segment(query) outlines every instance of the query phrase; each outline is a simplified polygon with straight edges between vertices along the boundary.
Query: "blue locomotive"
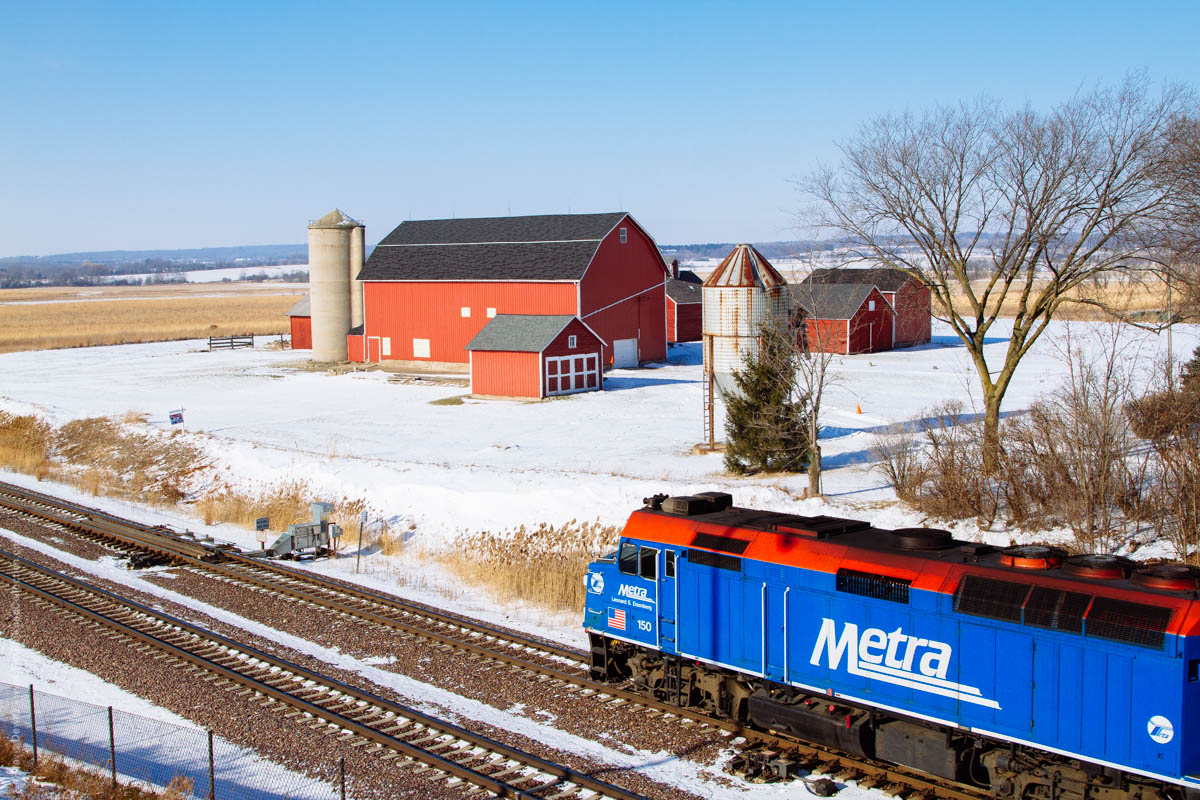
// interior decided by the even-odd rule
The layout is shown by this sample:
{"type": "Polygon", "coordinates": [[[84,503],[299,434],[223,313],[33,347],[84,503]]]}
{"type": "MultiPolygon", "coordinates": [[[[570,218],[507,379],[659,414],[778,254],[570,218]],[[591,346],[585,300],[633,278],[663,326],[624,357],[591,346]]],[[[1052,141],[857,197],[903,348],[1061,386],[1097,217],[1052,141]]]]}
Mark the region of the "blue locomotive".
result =
{"type": "Polygon", "coordinates": [[[1000,548],[957,540],[937,529],[882,530],[852,519],[798,516],[734,507],[729,494],[713,492],[683,497],[654,496],[629,517],[616,552],[589,565],[584,625],[591,637],[593,678],[631,684],[658,698],[865,757],[901,765],[1015,798],[1114,800],[1121,798],[1200,799],[1200,734],[1190,717],[1200,713],[1200,587],[1196,569],[1182,565],[1141,566],[1115,556],[1067,556],[1047,547],[1000,548]]]}

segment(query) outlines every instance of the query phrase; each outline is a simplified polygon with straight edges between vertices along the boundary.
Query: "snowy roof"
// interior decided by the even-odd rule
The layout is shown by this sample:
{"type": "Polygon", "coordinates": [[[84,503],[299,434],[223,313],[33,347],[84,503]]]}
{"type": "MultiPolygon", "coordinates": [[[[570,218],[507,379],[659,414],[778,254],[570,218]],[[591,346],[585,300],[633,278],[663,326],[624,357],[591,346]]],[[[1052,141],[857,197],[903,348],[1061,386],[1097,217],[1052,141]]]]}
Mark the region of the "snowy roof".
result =
{"type": "Polygon", "coordinates": [[[877,289],[873,284],[810,284],[793,289],[793,302],[802,309],[811,319],[846,320],[853,318],[871,293],[877,289]]]}
{"type": "Polygon", "coordinates": [[[396,228],[375,247],[359,276],[359,280],[578,280],[584,274],[602,239],[627,215],[623,212],[605,213],[406,221],[396,228]]]}
{"type": "Polygon", "coordinates": [[[314,222],[307,226],[312,229],[346,228],[363,227],[361,223],[349,217],[336,208],[314,222]]]}
{"type": "Polygon", "coordinates": [[[708,277],[703,283],[705,287],[728,288],[742,288],[755,287],[766,289],[787,285],[786,281],[767,260],[762,254],[749,244],[738,244],[734,249],[708,277]]]}
{"type": "Polygon", "coordinates": [[[875,286],[884,292],[897,292],[907,281],[915,279],[901,270],[881,267],[863,269],[829,268],[816,269],[801,283],[838,284],[866,284],[875,286]]]}
{"type": "Polygon", "coordinates": [[[702,303],[702,298],[701,286],[699,282],[693,282],[682,279],[671,278],[667,281],[665,289],[667,295],[677,304],[702,303]]]}
{"type": "Polygon", "coordinates": [[[290,317],[304,317],[311,316],[310,303],[310,297],[306,295],[285,314],[290,317]]]}
{"type": "Polygon", "coordinates": [[[466,350],[487,351],[542,352],[575,317],[571,315],[520,315],[498,314],[466,346],[466,350]]]}

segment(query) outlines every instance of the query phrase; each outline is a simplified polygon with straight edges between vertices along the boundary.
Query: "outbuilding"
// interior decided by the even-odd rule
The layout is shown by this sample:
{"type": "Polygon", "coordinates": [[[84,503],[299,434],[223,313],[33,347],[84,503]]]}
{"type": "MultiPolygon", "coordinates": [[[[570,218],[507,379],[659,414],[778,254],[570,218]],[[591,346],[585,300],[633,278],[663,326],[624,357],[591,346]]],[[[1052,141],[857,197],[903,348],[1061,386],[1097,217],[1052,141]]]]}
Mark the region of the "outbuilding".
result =
{"type": "Polygon", "coordinates": [[[669,273],[652,238],[628,213],[603,213],[405,221],[378,243],[357,278],[363,285],[364,308],[363,357],[370,362],[389,360],[460,369],[469,363],[467,344],[500,315],[577,317],[604,340],[601,367],[630,367],[666,359],[665,283],[669,273]]]}
{"type": "Polygon", "coordinates": [[[683,271],[678,278],[668,279],[666,286],[667,339],[671,343],[700,341],[702,332],[702,300],[701,281],[693,272],[683,271]]]}
{"type": "Polygon", "coordinates": [[[291,347],[293,350],[304,349],[312,349],[310,297],[307,295],[297,303],[286,313],[290,320],[291,347]]]}
{"type": "Polygon", "coordinates": [[[850,354],[874,352],[892,349],[894,311],[879,289],[873,285],[855,284],[809,284],[792,296],[794,304],[803,315],[805,324],[802,329],[805,346],[815,352],[850,354]]]}
{"type": "Polygon", "coordinates": [[[807,283],[874,285],[893,307],[895,327],[892,346],[897,348],[929,343],[931,339],[931,290],[911,275],[898,269],[878,267],[867,269],[817,269],[800,285],[801,291],[807,283]]]}
{"type": "Polygon", "coordinates": [[[606,343],[592,328],[574,315],[544,315],[498,314],[465,346],[469,356],[471,393],[483,396],[538,398],[600,390],[603,386],[603,356],[606,343]]]}

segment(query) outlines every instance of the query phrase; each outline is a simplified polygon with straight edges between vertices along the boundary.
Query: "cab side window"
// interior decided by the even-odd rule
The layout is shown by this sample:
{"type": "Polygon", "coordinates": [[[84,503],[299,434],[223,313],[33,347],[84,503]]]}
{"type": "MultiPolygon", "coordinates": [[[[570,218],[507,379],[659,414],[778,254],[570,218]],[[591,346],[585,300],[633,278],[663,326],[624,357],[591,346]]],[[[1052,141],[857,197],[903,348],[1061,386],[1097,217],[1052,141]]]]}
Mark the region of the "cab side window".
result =
{"type": "Polygon", "coordinates": [[[675,578],[675,561],[676,553],[672,550],[665,551],[664,573],[664,577],[669,578],[675,578]]]}
{"type": "Polygon", "coordinates": [[[640,548],[640,577],[647,579],[656,579],[657,575],[657,559],[659,551],[655,548],[643,547],[640,548]]]}
{"type": "Polygon", "coordinates": [[[630,575],[636,575],[638,571],[638,549],[636,545],[627,542],[622,544],[619,553],[618,564],[619,572],[630,575]]]}

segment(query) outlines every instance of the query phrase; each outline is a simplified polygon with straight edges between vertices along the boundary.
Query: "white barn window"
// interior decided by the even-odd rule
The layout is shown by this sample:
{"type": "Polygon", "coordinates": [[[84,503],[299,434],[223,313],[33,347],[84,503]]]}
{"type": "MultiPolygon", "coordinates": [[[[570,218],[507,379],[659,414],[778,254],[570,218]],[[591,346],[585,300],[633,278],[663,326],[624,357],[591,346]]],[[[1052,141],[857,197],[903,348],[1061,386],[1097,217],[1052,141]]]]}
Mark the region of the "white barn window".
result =
{"type": "Polygon", "coordinates": [[[381,349],[382,355],[386,357],[391,355],[391,348],[390,337],[383,337],[381,341],[381,349]]]}
{"type": "Polygon", "coordinates": [[[875,311],[876,302],[874,300],[870,300],[868,303],[868,311],[875,311]]]}
{"type": "Polygon", "coordinates": [[[577,339],[576,335],[568,335],[568,349],[575,349],[577,345],[577,339]]]}
{"type": "Polygon", "coordinates": [[[413,358],[430,358],[430,340],[426,339],[419,339],[413,338],[413,358]]]}
{"type": "Polygon", "coordinates": [[[494,318],[496,315],[496,309],[491,307],[486,309],[486,316],[489,318],[494,318]]]}
{"type": "Polygon", "coordinates": [[[621,244],[627,244],[627,228],[621,227],[619,230],[619,239],[621,244]]]}
{"type": "Polygon", "coordinates": [[[469,318],[471,315],[471,311],[470,307],[461,307],[460,311],[462,318],[469,318]]]}

